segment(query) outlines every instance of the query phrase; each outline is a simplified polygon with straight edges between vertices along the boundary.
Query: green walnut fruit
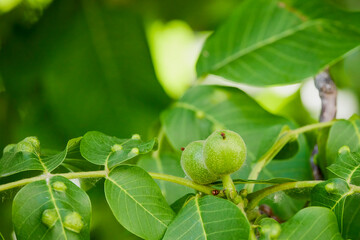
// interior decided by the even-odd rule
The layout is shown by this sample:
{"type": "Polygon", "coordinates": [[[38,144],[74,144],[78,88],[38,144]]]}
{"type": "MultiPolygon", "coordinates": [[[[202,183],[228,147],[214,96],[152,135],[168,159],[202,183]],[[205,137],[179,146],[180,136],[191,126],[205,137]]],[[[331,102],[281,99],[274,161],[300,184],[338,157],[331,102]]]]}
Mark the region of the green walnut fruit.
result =
{"type": "Polygon", "coordinates": [[[208,184],[215,181],[219,178],[218,176],[209,172],[206,167],[204,162],[203,155],[203,149],[204,141],[195,141],[187,145],[182,154],[181,159],[181,165],[183,169],[187,176],[197,183],[202,184],[208,184]]]}
{"type": "Polygon", "coordinates": [[[228,130],[219,130],[212,133],[206,140],[204,144],[203,155],[206,167],[212,173],[219,176],[224,176],[232,173],[240,169],[244,162],[246,158],[246,146],[243,140],[240,135],[232,131],[228,130]]]}

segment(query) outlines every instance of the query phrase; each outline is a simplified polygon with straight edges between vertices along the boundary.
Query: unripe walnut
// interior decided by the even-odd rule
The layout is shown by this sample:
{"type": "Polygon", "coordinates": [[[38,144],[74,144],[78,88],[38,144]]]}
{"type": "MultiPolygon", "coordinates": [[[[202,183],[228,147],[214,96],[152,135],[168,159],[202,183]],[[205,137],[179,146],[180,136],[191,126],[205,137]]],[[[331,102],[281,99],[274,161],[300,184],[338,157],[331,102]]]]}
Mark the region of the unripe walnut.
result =
{"type": "Polygon", "coordinates": [[[240,169],[244,162],[246,158],[246,146],[243,140],[240,135],[232,131],[228,130],[219,130],[211,134],[206,140],[204,144],[203,155],[205,164],[208,170],[215,175],[222,176],[230,174],[240,169]]]}
{"type": "Polygon", "coordinates": [[[203,155],[203,147],[204,141],[194,141],[187,146],[184,150],[181,157],[181,165],[183,169],[187,176],[197,183],[202,184],[208,184],[215,181],[219,178],[218,176],[209,172],[206,167],[204,162],[203,155]]]}

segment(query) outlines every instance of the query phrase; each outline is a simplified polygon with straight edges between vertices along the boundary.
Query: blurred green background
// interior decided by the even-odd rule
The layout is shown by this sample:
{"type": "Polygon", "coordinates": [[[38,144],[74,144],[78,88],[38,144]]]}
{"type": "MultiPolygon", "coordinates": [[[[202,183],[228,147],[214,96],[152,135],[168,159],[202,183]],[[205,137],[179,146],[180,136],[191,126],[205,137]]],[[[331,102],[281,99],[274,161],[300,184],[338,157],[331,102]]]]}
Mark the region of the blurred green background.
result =
{"type": "MultiPolygon", "coordinates": [[[[38,136],[44,148],[62,149],[70,138],[78,137],[91,130],[97,130],[107,134],[126,138],[137,132],[146,138],[153,137],[158,121],[159,114],[185,91],[195,80],[195,63],[203,42],[206,38],[240,1],[232,0],[78,0],[0,0],[0,149],[10,143],[15,143],[28,136],[38,136]]],[[[265,108],[269,111],[290,117],[302,125],[316,120],[320,109],[317,94],[311,81],[301,85],[263,89],[236,85],[250,94],[265,108]],[[298,111],[301,107],[305,111],[298,111]]],[[[360,94],[360,54],[358,50],[330,69],[338,86],[342,89],[339,101],[339,117],[347,117],[358,110],[360,94]]],[[[122,228],[115,220],[105,202],[101,181],[88,192],[93,203],[92,239],[135,239],[136,237],[122,228]]],[[[11,200],[15,191],[1,193],[0,212],[0,232],[4,234],[5,239],[11,239],[12,230],[11,217],[11,200]]],[[[341,1],[333,0],[333,3],[352,11],[360,11],[360,0],[341,1]]]]}

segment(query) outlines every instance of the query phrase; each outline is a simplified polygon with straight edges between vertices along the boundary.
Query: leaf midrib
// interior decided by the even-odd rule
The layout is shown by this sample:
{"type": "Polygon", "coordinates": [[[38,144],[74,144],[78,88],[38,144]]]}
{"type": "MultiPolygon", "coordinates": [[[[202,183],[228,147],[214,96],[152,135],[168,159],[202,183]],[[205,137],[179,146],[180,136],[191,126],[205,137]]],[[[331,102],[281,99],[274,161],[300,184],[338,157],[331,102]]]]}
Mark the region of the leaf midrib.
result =
{"type": "Polygon", "coordinates": [[[46,179],[45,181],[48,188],[49,193],[51,201],[53,202],[54,206],[55,209],[59,218],[58,219],[60,222],[62,230],[62,232],[66,240],[68,239],[66,234],[65,229],[63,224],[61,215],[58,207],[56,203],[56,200],[53,195],[52,190],[50,183],[50,179],[46,179]]]}
{"type": "Polygon", "coordinates": [[[200,224],[202,228],[203,234],[205,238],[205,240],[207,240],[207,235],[204,227],[204,223],[202,217],[199,204],[198,200],[199,198],[198,194],[195,198],[195,204],[200,220],[200,224]]]}

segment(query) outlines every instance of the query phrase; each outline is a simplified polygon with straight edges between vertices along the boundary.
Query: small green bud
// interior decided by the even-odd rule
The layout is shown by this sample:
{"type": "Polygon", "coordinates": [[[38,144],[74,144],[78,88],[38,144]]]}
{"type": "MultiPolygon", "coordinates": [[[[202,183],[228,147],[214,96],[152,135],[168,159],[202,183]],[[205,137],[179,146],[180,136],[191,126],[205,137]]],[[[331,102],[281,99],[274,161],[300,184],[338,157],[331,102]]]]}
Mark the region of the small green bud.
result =
{"type": "Polygon", "coordinates": [[[240,196],[244,198],[246,198],[248,194],[248,193],[247,189],[242,189],[239,193],[240,196]]]}
{"type": "Polygon", "coordinates": [[[72,232],[80,233],[84,225],[82,218],[78,212],[74,212],[70,213],[65,217],[64,226],[66,228],[69,230],[74,231],[72,232]]]}
{"type": "Polygon", "coordinates": [[[133,154],[138,155],[139,153],[139,149],[137,148],[132,148],[131,151],[133,154]]]}
{"type": "Polygon", "coordinates": [[[338,151],[339,154],[343,154],[348,153],[350,152],[350,148],[347,146],[342,146],[338,151]]]}
{"type": "Polygon", "coordinates": [[[45,224],[48,228],[52,228],[56,223],[58,219],[58,215],[56,209],[47,209],[42,213],[42,217],[41,219],[43,224],[45,224]]]}
{"type": "Polygon", "coordinates": [[[335,183],[333,182],[331,182],[325,185],[325,190],[329,193],[336,193],[337,191],[336,186],[335,188],[335,183]]]}
{"type": "Polygon", "coordinates": [[[133,136],[132,134],[132,139],[140,140],[141,138],[139,134],[134,134],[133,136]]]}
{"type": "Polygon", "coordinates": [[[54,189],[55,190],[60,192],[64,192],[67,188],[67,186],[65,185],[66,184],[60,181],[57,181],[52,184],[54,189]]]}
{"type": "Polygon", "coordinates": [[[196,118],[201,119],[205,118],[205,113],[202,111],[196,111],[196,118]]]}
{"type": "Polygon", "coordinates": [[[123,149],[122,145],[118,144],[116,144],[111,147],[112,152],[121,151],[123,149]]]}

